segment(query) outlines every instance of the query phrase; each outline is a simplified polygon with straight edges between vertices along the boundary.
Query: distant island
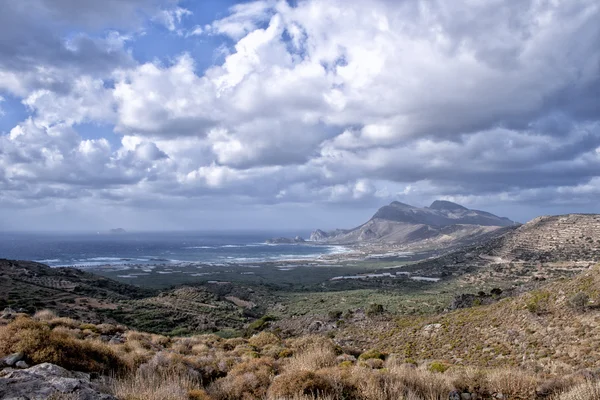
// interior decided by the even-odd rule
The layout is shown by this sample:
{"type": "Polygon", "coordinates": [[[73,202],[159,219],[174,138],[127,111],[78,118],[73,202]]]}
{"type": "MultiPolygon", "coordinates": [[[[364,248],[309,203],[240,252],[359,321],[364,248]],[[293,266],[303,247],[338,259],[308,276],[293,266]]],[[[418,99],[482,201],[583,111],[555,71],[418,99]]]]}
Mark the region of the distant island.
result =
{"type": "Polygon", "coordinates": [[[125,229],[121,228],[120,228],[109,229],[109,233],[114,234],[123,234],[128,232],[125,229]]]}

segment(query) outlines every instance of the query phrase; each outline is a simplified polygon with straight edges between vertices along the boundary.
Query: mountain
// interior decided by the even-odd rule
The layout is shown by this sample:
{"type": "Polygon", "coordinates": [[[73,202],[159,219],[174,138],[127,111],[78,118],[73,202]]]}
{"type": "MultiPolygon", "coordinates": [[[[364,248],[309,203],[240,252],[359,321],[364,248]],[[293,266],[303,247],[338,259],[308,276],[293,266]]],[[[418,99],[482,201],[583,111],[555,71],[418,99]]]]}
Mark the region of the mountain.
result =
{"type": "Polygon", "coordinates": [[[486,211],[472,210],[452,202],[441,200],[436,200],[428,207],[419,208],[396,201],[379,209],[368,222],[354,229],[325,232],[321,230],[314,231],[310,237],[310,241],[342,244],[371,243],[406,245],[410,244],[415,245],[420,242],[423,246],[436,246],[454,244],[459,241],[468,241],[497,230],[503,227],[517,227],[517,223],[505,217],[499,217],[486,211]]]}

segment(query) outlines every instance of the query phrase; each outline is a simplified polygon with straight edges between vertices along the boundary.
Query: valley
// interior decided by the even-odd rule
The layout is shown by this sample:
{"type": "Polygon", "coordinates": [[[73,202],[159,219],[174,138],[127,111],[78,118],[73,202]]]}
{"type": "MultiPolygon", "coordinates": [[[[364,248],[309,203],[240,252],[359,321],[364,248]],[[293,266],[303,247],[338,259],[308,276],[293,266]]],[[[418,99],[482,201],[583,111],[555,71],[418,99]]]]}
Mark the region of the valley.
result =
{"type": "MultiPolygon", "coordinates": [[[[480,399],[496,399],[494,392],[511,399],[563,399],[560,394],[581,389],[578,370],[593,375],[600,359],[594,350],[600,343],[600,241],[600,216],[572,214],[537,218],[525,224],[499,227],[467,240],[449,241],[446,246],[430,249],[429,237],[407,243],[374,242],[346,244],[348,252],[300,260],[219,264],[192,262],[97,266],[85,269],[52,268],[36,262],[0,260],[0,305],[5,309],[0,317],[0,335],[23,324],[65,336],[84,346],[102,346],[138,375],[144,368],[166,380],[161,364],[168,368],[174,387],[182,388],[182,379],[192,379],[189,388],[204,400],[253,399],[279,392],[277,384],[296,363],[307,362],[307,373],[322,377],[317,390],[304,381],[289,385],[312,399],[318,391],[342,399],[340,389],[362,394],[354,399],[389,398],[394,397],[367,397],[360,381],[352,380],[348,374],[367,374],[378,391],[386,385],[377,379],[407,380],[409,368],[428,382],[425,386],[399,389],[415,395],[414,399],[443,398],[454,390],[480,399]],[[244,386],[240,395],[232,395],[229,379],[237,379],[236,364],[256,380],[266,364],[273,375],[259,379],[260,386],[244,386]],[[513,377],[525,373],[528,380],[516,389],[493,380],[498,374],[513,377]],[[305,361],[324,352],[332,352],[328,361],[305,361]],[[232,367],[214,363],[223,356],[230,360],[232,367]],[[422,397],[436,386],[435,397],[422,397]],[[48,320],[36,316],[52,313],[48,320]]],[[[69,367],[66,360],[40,357],[24,346],[24,360],[34,363],[47,360],[69,367]]],[[[135,385],[146,380],[135,374],[135,385]]]]}

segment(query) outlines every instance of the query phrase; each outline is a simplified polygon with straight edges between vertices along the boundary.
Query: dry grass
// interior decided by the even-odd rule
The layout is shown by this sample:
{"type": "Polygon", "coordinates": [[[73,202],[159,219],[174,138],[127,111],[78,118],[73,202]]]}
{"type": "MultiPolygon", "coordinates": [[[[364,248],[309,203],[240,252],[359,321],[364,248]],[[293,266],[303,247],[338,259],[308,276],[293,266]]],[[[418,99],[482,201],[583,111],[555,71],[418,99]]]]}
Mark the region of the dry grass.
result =
{"type": "Polygon", "coordinates": [[[41,310],[36,312],[33,316],[33,320],[34,319],[38,321],[50,321],[57,318],[57,316],[55,312],[51,310],[45,309],[46,310],[41,310]]]}
{"type": "Polygon", "coordinates": [[[298,349],[291,358],[287,359],[283,367],[286,372],[293,373],[303,371],[312,371],[336,365],[337,354],[335,345],[331,341],[321,337],[307,337],[291,344],[298,349]]]}
{"type": "Polygon", "coordinates": [[[554,397],[554,400],[600,400],[600,382],[587,382],[579,385],[559,395],[554,397]]]}
{"type": "Polygon", "coordinates": [[[122,372],[128,367],[112,348],[103,343],[91,340],[81,340],[73,337],[63,331],[51,330],[48,324],[30,319],[21,317],[7,325],[0,328],[0,356],[18,352],[24,353],[28,362],[35,364],[47,362],[59,365],[68,369],[87,372],[122,372]]]}
{"type": "Polygon", "coordinates": [[[538,399],[540,394],[551,400],[600,400],[600,385],[591,382],[598,377],[591,371],[566,376],[539,374],[519,368],[497,368],[465,367],[445,361],[421,361],[419,367],[406,363],[405,355],[393,354],[387,355],[374,351],[366,352],[357,360],[353,355],[346,353],[329,338],[314,335],[282,340],[270,333],[261,333],[250,338],[223,339],[213,335],[173,338],[131,331],[115,325],[94,325],[43,314],[34,319],[21,317],[0,328],[0,356],[23,350],[30,363],[51,362],[72,370],[93,371],[113,374],[107,387],[119,400],[307,400],[312,399],[345,400],[446,400],[451,390],[474,393],[484,399],[500,392],[507,399],[538,399]],[[103,343],[95,339],[100,333],[108,335],[115,334],[126,339],[124,344],[103,343]],[[445,368],[430,368],[438,363],[445,368]]]}
{"type": "Polygon", "coordinates": [[[191,378],[186,374],[179,374],[175,372],[167,373],[146,373],[142,371],[138,372],[126,378],[111,380],[109,387],[112,394],[122,400],[190,400],[190,393],[196,392],[196,398],[200,399],[201,388],[198,383],[198,381],[191,378]]]}

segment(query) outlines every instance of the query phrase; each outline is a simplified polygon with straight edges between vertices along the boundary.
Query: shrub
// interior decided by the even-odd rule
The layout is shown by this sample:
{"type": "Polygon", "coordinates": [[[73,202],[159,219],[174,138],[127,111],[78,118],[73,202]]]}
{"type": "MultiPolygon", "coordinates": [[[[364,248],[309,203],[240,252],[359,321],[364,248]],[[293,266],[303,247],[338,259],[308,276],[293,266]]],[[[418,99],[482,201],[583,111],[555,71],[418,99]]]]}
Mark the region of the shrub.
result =
{"type": "Polygon", "coordinates": [[[118,398],[124,400],[186,400],[195,399],[210,400],[209,396],[200,397],[201,390],[197,382],[186,375],[179,375],[175,372],[168,374],[139,372],[126,378],[120,379],[112,379],[109,384],[109,388],[112,394],[118,398]]]}
{"type": "Polygon", "coordinates": [[[385,354],[378,351],[379,350],[372,349],[360,354],[359,359],[362,360],[375,359],[379,359],[384,360],[386,356],[385,354]]]}
{"type": "Polygon", "coordinates": [[[249,338],[248,342],[249,344],[258,348],[261,348],[267,345],[279,344],[280,340],[277,336],[269,332],[261,332],[249,338]]]}
{"type": "Polygon", "coordinates": [[[338,310],[332,310],[328,312],[328,315],[329,319],[334,321],[338,320],[342,317],[343,313],[342,311],[338,310]]]}
{"type": "Polygon", "coordinates": [[[384,308],[383,305],[375,303],[370,303],[366,311],[366,314],[369,316],[373,316],[381,314],[384,312],[384,308]]]}
{"type": "Polygon", "coordinates": [[[429,365],[428,370],[431,372],[439,373],[443,373],[447,371],[450,367],[451,366],[443,362],[435,361],[429,365]]]}
{"type": "Polygon", "coordinates": [[[586,306],[588,305],[589,301],[590,298],[588,294],[584,292],[579,292],[572,296],[569,300],[569,304],[574,308],[578,310],[585,310],[586,306]]]}
{"type": "Polygon", "coordinates": [[[336,365],[336,355],[335,348],[331,342],[327,341],[320,341],[303,348],[290,358],[286,359],[286,364],[284,365],[284,369],[289,372],[294,371],[312,371],[336,365]]]}
{"type": "Polygon", "coordinates": [[[586,382],[586,383],[579,385],[564,393],[554,397],[553,400],[600,400],[600,382],[586,382]]]}
{"type": "Polygon", "coordinates": [[[45,309],[46,310],[41,310],[36,312],[32,318],[38,321],[49,321],[54,319],[58,317],[57,316],[55,312],[51,310],[45,309]]]}
{"type": "Polygon", "coordinates": [[[526,302],[526,307],[529,312],[536,314],[542,314],[548,312],[548,310],[550,299],[550,293],[546,291],[534,291],[530,293],[530,294],[526,302]]]}
{"type": "Polygon", "coordinates": [[[488,375],[489,387],[491,392],[498,392],[509,398],[515,398],[519,396],[527,398],[536,398],[536,389],[538,386],[538,380],[526,372],[521,370],[511,369],[507,368],[491,371],[488,375]]]}
{"type": "Polygon", "coordinates": [[[210,392],[217,400],[247,400],[259,398],[264,398],[272,378],[275,373],[274,360],[270,358],[262,358],[242,362],[234,366],[232,370],[224,378],[220,378],[211,385],[210,392]]]}
{"type": "Polygon", "coordinates": [[[327,379],[313,371],[296,371],[298,372],[287,373],[277,376],[269,388],[268,392],[271,397],[279,397],[283,398],[301,395],[308,395],[317,398],[323,395],[331,394],[335,391],[327,379]]]}
{"type": "Polygon", "coordinates": [[[51,330],[48,325],[22,316],[6,326],[0,328],[0,354],[4,355],[17,352],[24,353],[28,361],[34,364],[47,362],[59,365],[67,369],[86,372],[123,372],[127,367],[125,361],[118,356],[109,346],[99,342],[75,339],[64,332],[51,330]]]}
{"type": "Polygon", "coordinates": [[[193,389],[188,392],[188,399],[191,400],[213,400],[213,399],[205,390],[201,389],[193,389]]]}
{"type": "Polygon", "coordinates": [[[249,335],[263,330],[267,327],[269,322],[275,320],[275,317],[268,315],[266,315],[248,325],[248,327],[246,330],[246,334],[249,335]]]}

